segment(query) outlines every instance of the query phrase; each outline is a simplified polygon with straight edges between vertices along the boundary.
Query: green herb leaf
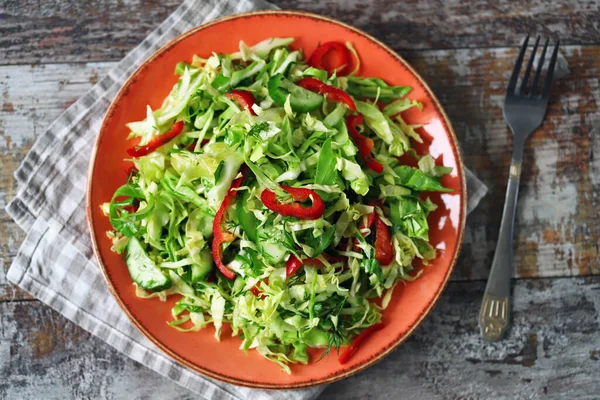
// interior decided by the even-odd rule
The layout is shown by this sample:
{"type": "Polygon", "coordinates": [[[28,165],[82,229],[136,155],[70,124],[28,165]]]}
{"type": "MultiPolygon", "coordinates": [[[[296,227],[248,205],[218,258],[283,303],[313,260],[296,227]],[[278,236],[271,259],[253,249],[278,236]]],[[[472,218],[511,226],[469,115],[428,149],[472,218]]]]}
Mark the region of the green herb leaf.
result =
{"type": "Polygon", "coordinates": [[[419,191],[451,192],[454,190],[442,186],[440,182],[434,178],[426,174],[419,169],[404,165],[402,165],[394,168],[394,172],[399,176],[395,179],[397,184],[419,191]]]}
{"type": "Polygon", "coordinates": [[[315,176],[315,184],[326,185],[333,185],[338,182],[339,178],[336,168],[337,157],[336,156],[332,149],[331,143],[331,139],[327,139],[322,145],[317,165],[315,176]]]}
{"type": "Polygon", "coordinates": [[[323,232],[323,234],[316,238],[310,234],[307,244],[314,249],[314,253],[311,257],[316,257],[326,250],[332,242],[334,237],[336,228],[335,225],[332,225],[323,232]]]}

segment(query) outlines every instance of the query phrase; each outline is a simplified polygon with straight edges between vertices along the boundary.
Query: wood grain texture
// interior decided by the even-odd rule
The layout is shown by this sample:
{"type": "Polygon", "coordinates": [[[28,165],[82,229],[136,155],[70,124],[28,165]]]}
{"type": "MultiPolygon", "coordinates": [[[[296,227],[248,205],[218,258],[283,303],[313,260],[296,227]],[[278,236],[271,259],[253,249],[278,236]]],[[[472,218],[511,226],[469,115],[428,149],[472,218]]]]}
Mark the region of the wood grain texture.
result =
{"type": "MultiPolygon", "coordinates": [[[[518,208],[516,231],[515,264],[517,277],[600,274],[600,254],[598,246],[600,242],[600,159],[594,157],[600,150],[600,116],[598,112],[600,97],[600,46],[564,46],[560,60],[565,74],[554,83],[546,118],[541,128],[532,135],[526,145],[518,208]]],[[[489,271],[497,238],[510,162],[511,136],[502,116],[502,107],[506,86],[516,55],[515,49],[479,49],[417,52],[403,53],[438,95],[451,120],[461,143],[466,164],[489,186],[490,192],[481,205],[468,219],[462,256],[455,276],[467,279],[485,279],[489,271]]]]}
{"type": "Polygon", "coordinates": [[[38,302],[0,302],[0,399],[7,399],[150,399],[190,399],[194,398],[188,391],[149,369],[129,359],[106,344],[65,319],[48,307],[38,302]]]}
{"type": "MultiPolygon", "coordinates": [[[[600,310],[600,277],[549,280],[520,280],[515,287],[514,327],[505,341],[493,344],[482,342],[479,336],[476,317],[484,286],[483,282],[451,283],[432,313],[418,330],[396,351],[380,363],[353,377],[330,386],[323,394],[322,399],[344,400],[382,398],[423,399],[485,399],[528,399],[547,398],[596,399],[600,364],[600,333],[598,329],[600,310]]],[[[0,302],[0,359],[8,360],[0,365],[0,398],[37,399],[42,391],[45,398],[184,399],[193,397],[190,393],[127,358],[38,302],[0,302]]]]}
{"type": "MultiPolygon", "coordinates": [[[[490,194],[468,219],[462,255],[451,283],[430,317],[402,347],[375,367],[328,388],[321,398],[350,400],[386,397],[416,399],[492,398],[497,399],[597,399],[600,367],[600,276],[600,220],[600,114],[597,107],[600,100],[600,3],[596,1],[509,1],[369,1],[273,0],[283,9],[301,9],[336,18],[365,30],[398,50],[423,76],[441,100],[462,143],[466,163],[490,188],[490,194]],[[487,277],[497,237],[509,163],[510,137],[501,115],[504,90],[521,38],[530,31],[563,39],[562,59],[571,71],[556,83],[544,126],[530,138],[524,161],[515,248],[515,278],[575,276],[556,279],[522,279],[515,281],[514,327],[505,341],[495,344],[481,343],[476,320],[485,282],[463,282],[487,277]]],[[[43,130],[179,5],[182,0],[92,0],[85,2],[26,0],[6,0],[0,3],[0,209],[5,207],[17,190],[12,173],[43,130]]],[[[25,234],[0,210],[0,399],[124,398],[129,399],[189,399],[198,397],[129,359],[6,282],[5,274],[25,234]]]]}
{"type": "Polygon", "coordinates": [[[0,5],[0,64],[20,64],[95,60],[100,61],[119,60],[132,48],[140,42],[181,4],[181,0],[140,0],[126,1],[116,0],[68,1],[18,0],[4,0],[0,5]]]}
{"type": "MultiPolygon", "coordinates": [[[[284,9],[295,9],[309,11],[342,20],[367,31],[397,49],[470,48],[518,45],[524,35],[532,32],[561,37],[565,44],[600,44],[600,27],[597,23],[600,5],[597,1],[576,1],[564,0],[549,2],[542,0],[522,2],[517,6],[512,0],[491,1],[479,0],[468,2],[435,0],[423,2],[415,0],[396,2],[377,0],[368,2],[356,0],[346,1],[276,0],[272,2],[284,9]]],[[[94,0],[82,2],[27,0],[5,0],[0,5],[0,16],[4,20],[0,27],[0,64],[11,64],[59,62],[119,60],[131,48],[138,43],[171,12],[180,4],[180,0],[130,0],[94,0]]]]}
{"type": "Polygon", "coordinates": [[[356,26],[372,34],[390,45],[396,50],[409,49],[426,49],[500,47],[520,42],[524,36],[533,32],[546,35],[559,36],[565,40],[564,44],[600,44],[600,28],[597,23],[600,4],[594,1],[574,1],[564,0],[549,2],[535,0],[516,3],[510,0],[493,1],[489,0],[462,1],[458,0],[440,0],[426,1],[412,0],[397,2],[377,0],[367,2],[359,0],[341,1],[276,0],[272,2],[284,9],[296,9],[314,12],[335,18],[356,26]]]}
{"type": "Polygon", "coordinates": [[[35,140],[59,115],[97,82],[100,77],[106,75],[114,63],[96,63],[92,65],[82,64],[66,65],[59,64],[26,66],[10,66],[0,67],[0,233],[0,300],[31,298],[28,294],[7,282],[5,274],[16,254],[19,247],[25,236],[23,232],[4,211],[4,207],[15,195],[17,188],[13,177],[13,173],[27,153],[35,140]]]}
{"type": "Polygon", "coordinates": [[[521,280],[515,285],[513,327],[504,341],[494,343],[483,342],[476,327],[477,314],[484,287],[484,282],[451,284],[430,316],[406,343],[378,365],[344,381],[332,385],[323,393],[323,398],[346,400],[380,398],[383,389],[387,398],[418,399],[596,399],[598,394],[600,334],[598,327],[600,312],[600,279],[596,277],[587,279],[578,278],[549,280],[521,280]]]}

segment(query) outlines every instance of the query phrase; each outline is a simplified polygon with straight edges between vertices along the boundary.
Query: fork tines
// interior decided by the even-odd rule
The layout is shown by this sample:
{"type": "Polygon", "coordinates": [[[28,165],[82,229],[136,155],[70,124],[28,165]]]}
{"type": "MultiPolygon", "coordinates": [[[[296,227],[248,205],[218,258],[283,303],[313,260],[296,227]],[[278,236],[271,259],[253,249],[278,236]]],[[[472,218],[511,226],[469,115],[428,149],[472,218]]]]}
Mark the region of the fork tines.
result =
{"type": "Polygon", "coordinates": [[[535,96],[548,97],[553,74],[557,58],[559,45],[559,40],[557,40],[550,61],[546,77],[540,92],[537,90],[546,54],[550,39],[546,39],[537,67],[533,81],[530,87],[528,88],[529,79],[537,50],[540,40],[540,36],[538,36],[535,42],[532,53],[529,59],[518,93],[515,92],[516,87],[524,57],[529,44],[529,36],[527,36],[522,46],[513,70],[507,90],[507,96],[516,95],[522,96],[527,94],[531,97],[535,96]]]}

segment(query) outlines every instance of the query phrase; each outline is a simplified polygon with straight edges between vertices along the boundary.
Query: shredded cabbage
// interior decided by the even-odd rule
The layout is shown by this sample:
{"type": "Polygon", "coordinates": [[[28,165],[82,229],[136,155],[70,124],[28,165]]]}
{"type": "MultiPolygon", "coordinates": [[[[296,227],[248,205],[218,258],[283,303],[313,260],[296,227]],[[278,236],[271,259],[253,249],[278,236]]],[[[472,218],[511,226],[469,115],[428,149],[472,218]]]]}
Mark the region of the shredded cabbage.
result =
{"type": "MultiPolygon", "coordinates": [[[[146,262],[165,276],[164,290],[152,292],[136,284],[136,295],[146,298],[180,295],[168,325],[183,332],[197,332],[212,323],[217,341],[228,323],[243,352],[253,349],[291,374],[290,364],[310,362],[308,347],[334,349],[349,343],[362,330],[379,322],[383,311],[392,300],[395,285],[413,280],[421,273],[413,267],[416,259],[426,263],[437,256],[429,241],[427,215],[437,207],[429,198],[421,199],[420,191],[447,191],[439,181],[450,169],[438,166],[430,155],[418,156],[418,169],[401,164],[396,155],[415,154],[410,141],[421,141],[413,126],[405,123],[399,113],[422,104],[405,96],[411,88],[389,85],[377,78],[347,77],[328,76],[328,72],[307,65],[302,52],[289,50],[292,38],[270,38],[250,47],[241,41],[239,53],[213,54],[206,58],[194,56],[190,64],[180,63],[176,68],[180,78],[159,110],[148,107],[146,119],[128,124],[132,136],[140,137],[142,146],[166,131],[177,121],[185,121],[184,133],[147,155],[134,159],[135,168],[128,180],[102,208],[114,228],[107,233],[115,252],[123,253],[132,237],[142,246],[146,262]],[[372,158],[384,166],[383,175],[368,169],[344,121],[353,112],[344,104],[327,99],[318,109],[308,112],[294,111],[290,93],[283,105],[275,104],[266,85],[274,74],[282,74],[293,83],[303,77],[314,77],[349,93],[365,121],[360,133],[373,140],[372,158]],[[315,190],[325,203],[325,211],[319,219],[309,220],[281,216],[265,206],[260,196],[266,188],[276,192],[282,202],[292,201],[280,184],[315,190]],[[248,169],[234,201],[224,214],[223,227],[234,239],[224,246],[223,260],[236,276],[231,281],[215,270],[211,248],[214,218],[244,164],[248,169]],[[371,213],[376,213],[391,231],[394,260],[386,267],[376,260],[375,228],[363,225],[371,213]],[[256,100],[250,114],[240,103],[224,95],[232,89],[249,91],[256,100]],[[286,276],[286,262],[292,257],[317,259],[320,265],[306,264],[293,276],[286,276]],[[372,102],[373,98],[387,103],[382,111],[372,102]],[[382,307],[369,300],[380,296],[382,307]]],[[[346,44],[358,62],[358,55],[351,44],[346,44]]]]}

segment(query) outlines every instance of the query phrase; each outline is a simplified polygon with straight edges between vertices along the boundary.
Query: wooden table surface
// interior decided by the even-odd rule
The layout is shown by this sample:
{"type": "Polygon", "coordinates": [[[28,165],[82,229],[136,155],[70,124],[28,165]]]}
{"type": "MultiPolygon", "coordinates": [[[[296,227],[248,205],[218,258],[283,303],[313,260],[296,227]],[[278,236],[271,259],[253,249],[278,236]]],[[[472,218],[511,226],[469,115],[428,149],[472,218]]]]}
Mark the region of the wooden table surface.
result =
{"type": "MultiPolygon", "coordinates": [[[[388,398],[417,399],[534,398],[597,399],[600,395],[600,112],[600,3],[596,1],[441,1],[275,0],[281,8],[307,10],[333,17],[363,29],[392,46],[419,71],[437,94],[448,113],[462,145],[465,162],[490,188],[490,193],[468,219],[462,254],[451,283],[431,315],[404,345],[378,365],[326,389],[321,398],[343,399],[388,398]],[[477,326],[477,315],[498,232],[510,157],[510,137],[501,113],[504,90],[522,38],[530,32],[561,38],[561,65],[570,71],[554,84],[545,124],[527,142],[516,226],[513,328],[505,341],[493,344],[481,342],[477,326]]],[[[86,91],[177,7],[180,0],[104,0],[76,1],[4,0],[0,5],[0,206],[4,207],[17,191],[12,174],[36,139],[56,117],[86,91]]],[[[0,399],[75,398],[196,398],[190,392],[127,358],[6,281],[5,275],[25,235],[2,210],[0,218],[0,399]]]]}

